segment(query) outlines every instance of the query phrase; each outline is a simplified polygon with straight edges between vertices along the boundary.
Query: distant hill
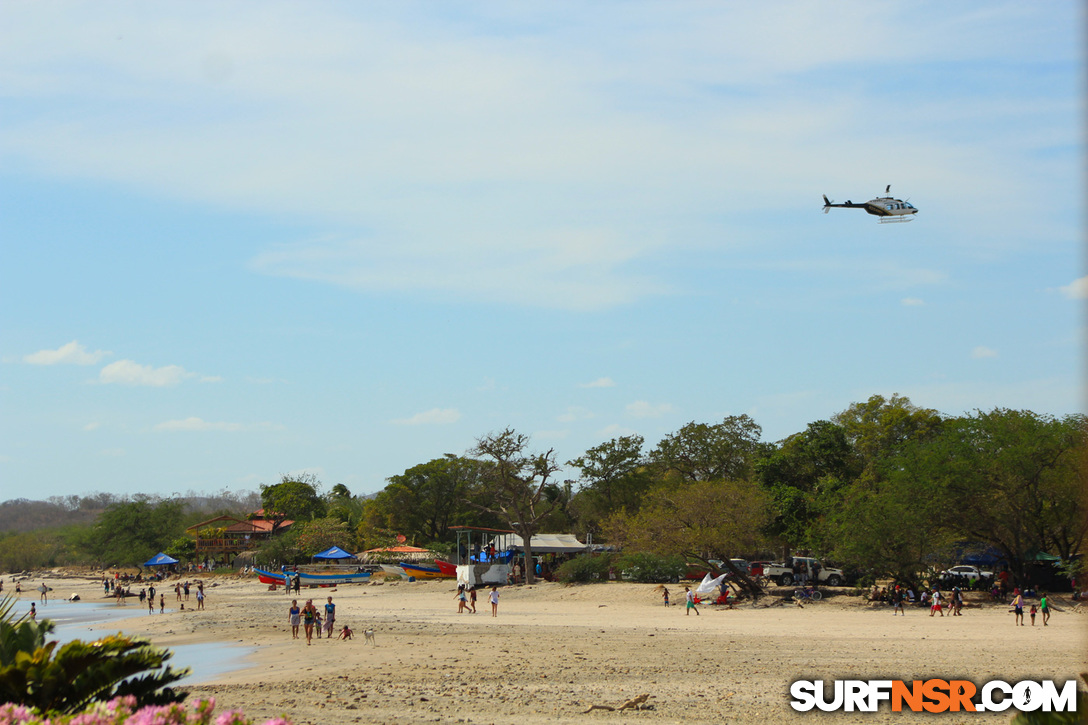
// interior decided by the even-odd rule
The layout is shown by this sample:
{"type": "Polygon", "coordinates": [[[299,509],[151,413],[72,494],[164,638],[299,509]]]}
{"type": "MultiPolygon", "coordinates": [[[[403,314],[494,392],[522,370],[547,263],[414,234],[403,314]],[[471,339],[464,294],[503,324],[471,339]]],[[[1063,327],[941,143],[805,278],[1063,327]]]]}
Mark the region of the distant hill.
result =
{"type": "MultiPolygon", "coordinates": [[[[93,523],[108,506],[126,501],[130,498],[107,493],[97,493],[87,496],[53,497],[44,501],[31,500],[23,498],[0,502],[0,535],[7,533],[20,533],[44,529],[53,529],[73,525],[87,525],[93,523]]],[[[225,492],[209,495],[191,492],[179,497],[184,503],[186,513],[217,513],[227,511],[242,515],[260,508],[260,494],[248,491],[235,493],[225,492]]]]}

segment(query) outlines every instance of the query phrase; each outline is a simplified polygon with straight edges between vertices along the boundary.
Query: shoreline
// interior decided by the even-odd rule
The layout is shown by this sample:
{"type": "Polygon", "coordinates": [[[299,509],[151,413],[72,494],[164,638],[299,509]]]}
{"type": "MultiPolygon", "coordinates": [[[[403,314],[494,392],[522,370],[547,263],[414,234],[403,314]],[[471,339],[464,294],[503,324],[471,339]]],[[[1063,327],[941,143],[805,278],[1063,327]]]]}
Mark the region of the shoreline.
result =
{"type": "MultiPolygon", "coordinates": [[[[906,617],[893,617],[889,606],[868,604],[844,593],[815,604],[770,606],[775,597],[727,611],[703,604],[698,615],[686,615],[683,606],[664,607],[654,585],[614,582],[576,586],[544,583],[500,588],[499,616],[493,619],[482,589],[477,614],[458,614],[453,580],[394,582],[301,591],[300,605],[311,597],[319,607],[330,594],[337,605],[337,628],[347,622],[356,632],[353,641],[292,640],[286,612],[292,598],[248,578],[209,577],[205,609],[126,619],[126,631],[166,647],[209,643],[253,647],[239,669],[216,676],[203,684],[181,685],[196,697],[215,697],[219,708],[242,708],[250,718],[290,717],[296,724],[327,722],[412,723],[462,721],[505,723],[604,722],[726,722],[763,723],[769,718],[797,718],[788,704],[788,687],[794,679],[924,679],[943,676],[975,680],[1070,679],[1086,669],[1088,618],[1064,596],[1054,597],[1055,611],[1049,627],[1015,627],[1005,605],[969,607],[962,617],[930,617],[922,607],[908,608],[906,617]],[[623,716],[605,711],[582,712],[594,704],[616,705],[645,692],[653,709],[623,716]],[[366,644],[361,632],[372,627],[376,643],[366,644]]],[[[884,712],[835,715],[848,721],[891,722],[918,715],[884,712]]],[[[969,719],[1008,723],[1010,713],[979,713],[969,719]]],[[[670,586],[674,601],[681,598],[682,587],[670,586]]]]}

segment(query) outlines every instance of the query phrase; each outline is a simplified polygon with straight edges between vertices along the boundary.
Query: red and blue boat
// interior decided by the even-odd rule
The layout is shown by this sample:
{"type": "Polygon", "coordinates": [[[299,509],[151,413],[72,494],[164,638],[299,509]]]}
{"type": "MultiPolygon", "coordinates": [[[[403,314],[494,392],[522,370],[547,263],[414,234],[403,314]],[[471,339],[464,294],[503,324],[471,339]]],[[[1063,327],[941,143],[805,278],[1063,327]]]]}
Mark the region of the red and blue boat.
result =
{"type": "Polygon", "coordinates": [[[451,563],[439,560],[435,560],[435,567],[430,567],[402,562],[399,563],[399,567],[409,576],[419,579],[456,578],[457,574],[457,566],[451,563]]]}

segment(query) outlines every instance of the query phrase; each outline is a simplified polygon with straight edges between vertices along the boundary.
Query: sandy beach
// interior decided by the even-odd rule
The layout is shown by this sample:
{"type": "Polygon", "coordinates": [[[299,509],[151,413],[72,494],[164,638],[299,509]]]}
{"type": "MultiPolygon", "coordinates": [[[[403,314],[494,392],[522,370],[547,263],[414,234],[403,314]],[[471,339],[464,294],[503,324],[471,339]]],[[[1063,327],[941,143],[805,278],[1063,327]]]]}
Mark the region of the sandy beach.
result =
{"type": "MultiPolygon", "coordinates": [[[[291,598],[249,578],[208,578],[206,610],[196,611],[195,592],[180,612],[169,581],[159,589],[167,594],[167,613],[136,616],[124,622],[124,630],[166,647],[212,641],[254,647],[245,667],[189,689],[195,697],[215,697],[219,708],[241,708],[252,718],[286,715],[296,723],[617,723],[751,723],[808,717],[864,722],[900,721],[920,716],[883,711],[863,714],[799,714],[790,709],[788,688],[795,679],[925,679],[936,677],[974,680],[1069,679],[1086,669],[1088,615],[1065,596],[1054,596],[1055,612],[1048,627],[1013,627],[1013,617],[1003,605],[968,606],[962,617],[930,617],[925,609],[911,608],[905,617],[893,617],[890,607],[871,605],[847,592],[807,606],[770,606],[775,596],[731,610],[702,605],[699,616],[686,615],[683,606],[664,607],[654,585],[611,583],[568,587],[553,583],[501,588],[498,617],[493,617],[482,589],[476,614],[457,614],[456,587],[451,581],[394,582],[302,591],[319,605],[331,594],[337,606],[337,625],[349,624],[357,635],[353,641],[292,639],[287,612],[291,598]],[[643,693],[652,708],[637,712],[585,711],[593,704],[616,706],[643,693]],[[374,630],[375,644],[364,642],[363,630],[374,630]]],[[[98,581],[55,574],[44,579],[61,599],[78,592],[85,601],[105,601],[98,581]]],[[[942,722],[1008,722],[1011,713],[959,714],[938,715],[942,722]]],[[[682,587],[670,586],[674,602],[682,600],[682,587]]],[[[23,585],[29,590],[44,578],[39,575],[23,585]]]]}

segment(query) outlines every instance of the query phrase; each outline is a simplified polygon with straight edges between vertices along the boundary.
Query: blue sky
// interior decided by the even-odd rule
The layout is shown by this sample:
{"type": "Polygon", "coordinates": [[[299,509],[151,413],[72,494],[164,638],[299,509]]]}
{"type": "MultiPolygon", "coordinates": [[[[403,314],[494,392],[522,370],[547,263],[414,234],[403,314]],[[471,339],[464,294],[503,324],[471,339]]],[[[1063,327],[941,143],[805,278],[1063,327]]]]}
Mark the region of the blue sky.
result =
{"type": "Polygon", "coordinates": [[[640,433],[650,446],[685,423],[747,413],[776,441],[873,394],[900,393],[949,415],[998,406],[1062,415],[1085,410],[1083,209],[1084,23],[1079,2],[757,3],[3,3],[0,17],[0,499],[107,491],[122,494],[250,489],[302,470],[366,494],[418,462],[468,450],[481,435],[511,426],[566,461],[617,435],[640,433]],[[863,202],[889,185],[921,210],[910,224],[884,225],[858,210],[821,210],[821,195],[863,202]]]}

